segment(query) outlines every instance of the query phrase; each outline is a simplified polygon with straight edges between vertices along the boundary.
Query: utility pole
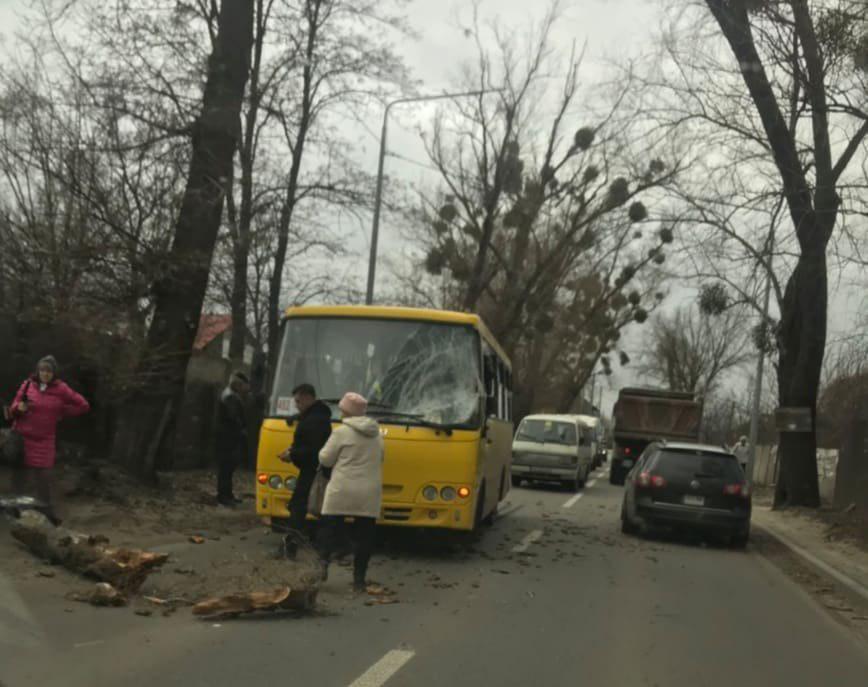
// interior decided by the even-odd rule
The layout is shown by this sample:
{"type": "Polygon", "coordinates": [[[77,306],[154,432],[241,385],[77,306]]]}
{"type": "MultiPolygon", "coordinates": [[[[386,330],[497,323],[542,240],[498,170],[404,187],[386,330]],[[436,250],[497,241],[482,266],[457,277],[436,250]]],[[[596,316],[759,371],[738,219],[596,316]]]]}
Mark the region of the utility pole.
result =
{"type": "Polygon", "coordinates": [[[467,97],[478,96],[489,93],[502,92],[503,88],[454,93],[448,93],[399,98],[388,102],[385,107],[381,131],[376,185],[370,248],[366,295],[366,305],[373,305],[380,219],[384,178],[384,166],[387,148],[388,119],[392,107],[401,104],[467,97]]]}
{"type": "MultiPolygon", "coordinates": [[[[747,471],[747,484],[752,487],[753,482],[759,426],[759,421],[763,383],[765,352],[761,347],[758,352],[757,363],[754,381],[749,438],[749,445],[747,471]]],[[[767,328],[772,282],[772,270],[775,235],[775,224],[777,212],[772,219],[768,242],[768,254],[767,271],[762,313],[762,320],[761,325],[765,332],[767,328]]]]}

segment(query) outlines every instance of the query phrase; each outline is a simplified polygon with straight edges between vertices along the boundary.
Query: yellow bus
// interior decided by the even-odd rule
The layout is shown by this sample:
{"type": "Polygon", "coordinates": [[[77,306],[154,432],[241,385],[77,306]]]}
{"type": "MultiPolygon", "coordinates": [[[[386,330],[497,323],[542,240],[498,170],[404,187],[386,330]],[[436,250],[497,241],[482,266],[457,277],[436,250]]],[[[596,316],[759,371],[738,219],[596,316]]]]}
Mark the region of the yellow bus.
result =
{"type": "Polygon", "coordinates": [[[357,306],[292,307],[285,314],[277,367],[274,374],[266,418],[262,426],[257,463],[257,513],[278,526],[288,515],[288,502],[295,484],[296,468],[277,457],[291,445],[294,430],[292,388],[309,382],[332,408],[334,424],[338,422],[337,400],[347,391],[357,391],[369,399],[369,414],[380,422],[385,444],[381,525],[472,530],[491,519],[509,490],[512,434],[512,377],[509,359],[477,315],[416,308],[357,306]]]}

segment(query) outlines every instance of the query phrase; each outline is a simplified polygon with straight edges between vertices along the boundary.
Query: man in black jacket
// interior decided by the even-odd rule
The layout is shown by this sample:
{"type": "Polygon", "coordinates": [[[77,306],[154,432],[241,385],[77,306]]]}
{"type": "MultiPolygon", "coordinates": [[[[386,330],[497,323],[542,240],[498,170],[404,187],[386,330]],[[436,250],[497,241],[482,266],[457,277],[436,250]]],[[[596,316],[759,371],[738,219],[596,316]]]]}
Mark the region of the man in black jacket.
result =
{"type": "Polygon", "coordinates": [[[236,371],[231,377],[228,385],[221,394],[218,406],[216,433],[216,453],[218,471],[217,480],[217,499],[219,506],[232,507],[240,502],[233,495],[233,475],[236,468],[245,460],[248,450],[247,422],[244,407],[244,400],[250,389],[249,380],[245,374],[236,371]]]}
{"type": "MultiPolygon", "coordinates": [[[[327,404],[317,399],[314,387],[309,384],[301,384],[293,390],[294,401],[299,413],[297,417],[293,444],[281,458],[294,464],[300,470],[295,489],[288,505],[290,513],[289,527],[297,532],[307,532],[310,539],[314,539],[311,530],[305,526],[310,491],[319,463],[319,453],[331,434],[331,410],[327,404]]],[[[287,554],[292,555],[291,536],[286,543],[287,554]]]]}

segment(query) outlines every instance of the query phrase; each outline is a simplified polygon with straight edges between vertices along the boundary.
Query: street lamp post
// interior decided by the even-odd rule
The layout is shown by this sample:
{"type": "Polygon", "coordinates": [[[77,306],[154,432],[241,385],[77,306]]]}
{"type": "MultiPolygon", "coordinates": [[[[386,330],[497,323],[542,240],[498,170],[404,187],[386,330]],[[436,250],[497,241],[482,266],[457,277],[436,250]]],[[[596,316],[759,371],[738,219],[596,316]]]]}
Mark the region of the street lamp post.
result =
{"type": "Polygon", "coordinates": [[[400,98],[388,102],[385,107],[381,131],[378,166],[372,227],[366,296],[366,305],[372,305],[373,301],[378,243],[379,226],[381,210],[388,125],[388,119],[392,107],[401,104],[467,97],[484,95],[488,93],[501,92],[502,89],[492,89],[453,93],[448,93],[400,98]]]}

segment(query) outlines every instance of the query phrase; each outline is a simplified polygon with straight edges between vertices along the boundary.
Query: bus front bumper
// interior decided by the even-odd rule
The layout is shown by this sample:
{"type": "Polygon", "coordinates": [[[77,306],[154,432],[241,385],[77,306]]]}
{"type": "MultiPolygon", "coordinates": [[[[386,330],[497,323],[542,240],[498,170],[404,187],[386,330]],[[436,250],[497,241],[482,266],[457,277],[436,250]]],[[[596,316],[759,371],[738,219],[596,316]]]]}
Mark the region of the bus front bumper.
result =
{"type": "MultiPolygon", "coordinates": [[[[441,501],[419,504],[383,501],[381,516],[377,521],[377,525],[390,526],[415,527],[469,530],[473,528],[473,504],[471,498],[463,502],[447,504],[441,501]]],[[[291,492],[269,493],[263,490],[257,494],[257,515],[274,519],[289,517],[288,505],[291,492]]]]}

